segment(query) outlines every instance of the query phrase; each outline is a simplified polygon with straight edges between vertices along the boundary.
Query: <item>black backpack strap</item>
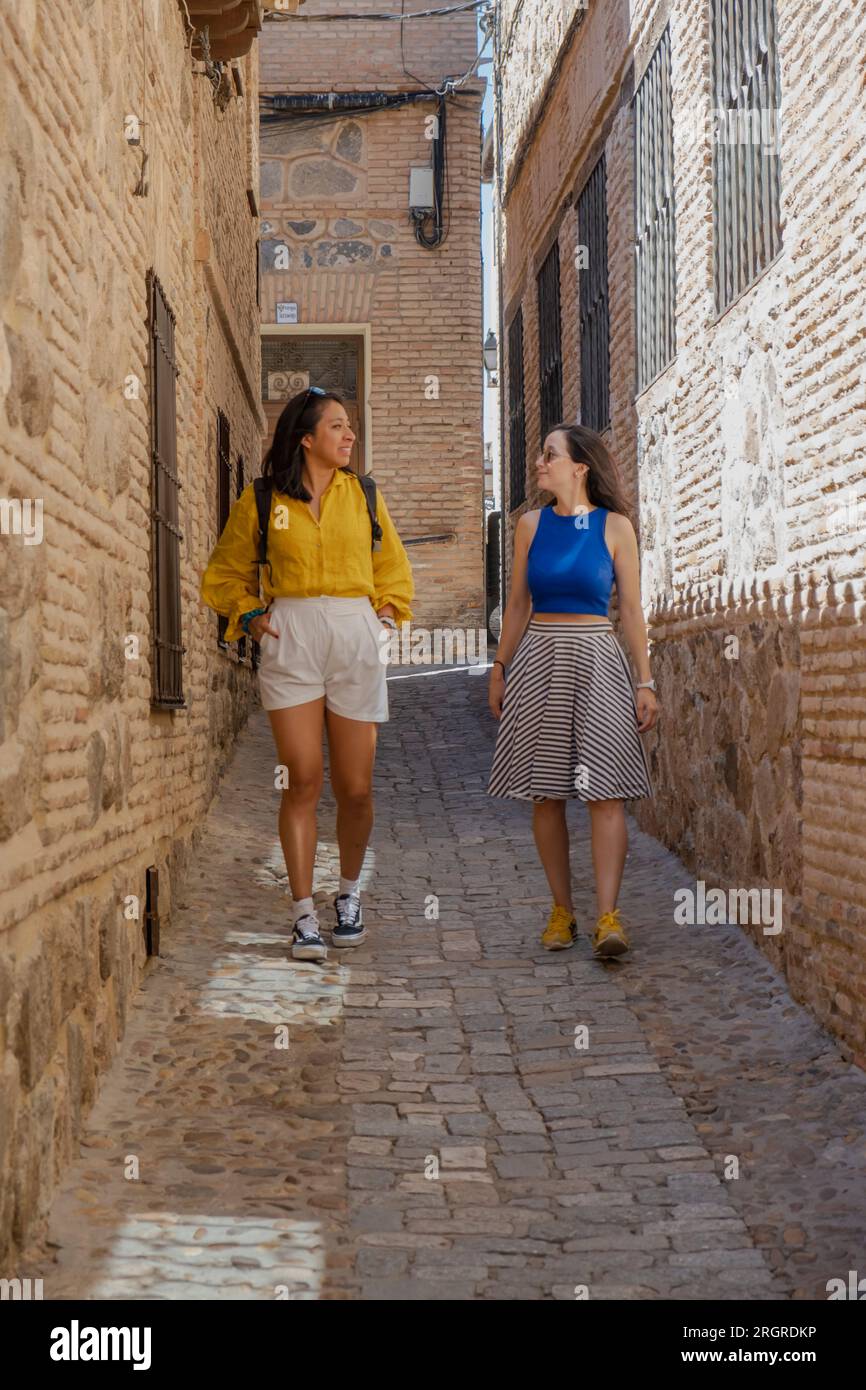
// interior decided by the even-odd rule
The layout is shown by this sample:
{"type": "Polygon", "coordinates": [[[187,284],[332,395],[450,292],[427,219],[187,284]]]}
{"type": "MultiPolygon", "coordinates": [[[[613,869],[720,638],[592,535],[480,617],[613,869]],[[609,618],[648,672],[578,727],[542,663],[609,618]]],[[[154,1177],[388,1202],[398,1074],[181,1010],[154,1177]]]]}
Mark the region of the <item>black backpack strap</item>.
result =
{"type": "Polygon", "coordinates": [[[371,523],[372,535],[372,551],[380,551],[383,533],[377,517],[377,488],[375,480],[369,475],[360,475],[350,468],[344,466],[343,471],[350,473],[356,478],[361,487],[364,494],[371,523]]]}
{"type": "Polygon", "coordinates": [[[257,510],[259,530],[259,541],[258,564],[262,566],[268,563],[267,556],[268,534],[271,508],[272,488],[270,480],[263,477],[257,477],[254,481],[254,492],[257,510]]]}

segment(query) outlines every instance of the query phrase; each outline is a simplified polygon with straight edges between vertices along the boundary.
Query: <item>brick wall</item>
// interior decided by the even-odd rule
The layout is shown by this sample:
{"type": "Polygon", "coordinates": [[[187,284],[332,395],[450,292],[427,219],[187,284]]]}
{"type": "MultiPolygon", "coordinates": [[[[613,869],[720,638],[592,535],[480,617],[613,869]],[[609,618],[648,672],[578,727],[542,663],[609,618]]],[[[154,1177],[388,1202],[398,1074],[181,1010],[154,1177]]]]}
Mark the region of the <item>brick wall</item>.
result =
{"type": "Polygon", "coordinates": [[[3,496],[44,500],[44,542],[26,547],[19,536],[0,536],[0,640],[2,647],[0,786],[0,1250],[23,1241],[44,1212],[58,1170],[73,1152],[83,1118],[123,1031],[126,1008],[144,965],[142,922],[124,919],[124,899],[134,894],[144,907],[146,867],[159,868],[163,934],[170,933],[171,907],[234,734],[246,716],[250,671],[216,648],[216,618],[198,603],[198,582],[217,528],[214,420],[219,407],[231,422],[232,450],[257,463],[261,436],[255,267],[256,226],[245,193],[255,182],[256,67],[253,54],[241,63],[247,96],[217,113],[209,84],[189,59],[181,7],[173,0],[149,0],[143,8],[70,0],[59,17],[31,4],[4,9],[0,21],[6,78],[0,88],[0,244],[2,248],[0,362],[3,496]],[[172,713],[151,710],[151,493],[146,276],[152,266],[175,313],[185,708],[172,713]],[[123,121],[132,113],[144,123],[141,149],[126,144],[123,121]],[[148,196],[134,197],[145,150],[148,196]],[[133,374],[142,383],[139,398],[126,399],[123,386],[133,374]],[[139,659],[126,660],[125,637],[140,641],[139,659]]]}
{"type": "MultiPolygon", "coordinates": [[[[297,302],[299,323],[369,325],[371,438],[367,459],[404,539],[454,532],[453,542],[412,545],[409,550],[416,581],[415,624],[481,623],[484,613],[480,205],[480,104],[484,83],[472,78],[447,105],[448,235],[440,247],[428,251],[417,243],[408,210],[409,166],[431,163],[431,147],[424,125],[436,109],[435,101],[322,123],[310,120],[275,131],[262,127],[262,323],[274,324],[278,301],[297,302]],[[284,271],[275,267],[276,247],[287,246],[291,260],[284,271]]],[[[261,43],[262,87],[270,92],[417,90],[422,84],[402,72],[398,23],[291,21],[266,25],[261,43]]],[[[405,67],[431,85],[469,70],[476,52],[474,15],[460,14],[441,19],[409,21],[404,28],[405,67]]],[[[334,12],[328,0],[308,0],[303,16],[334,12]]],[[[340,12],[370,12],[363,0],[351,0],[340,12]]]]}
{"type": "Polygon", "coordinates": [[[402,27],[396,16],[444,7],[429,4],[427,0],[389,0],[371,5],[368,0],[341,0],[337,7],[329,0],[306,0],[298,17],[266,22],[260,43],[260,81],[264,91],[295,91],[415,90],[426,85],[436,87],[444,76],[462,76],[471,65],[476,53],[476,16],[470,11],[408,20],[402,27]],[[361,19],[337,21],[316,19],[316,16],[382,14],[391,12],[395,20],[371,23],[361,19]]]}
{"type": "MultiPolygon", "coordinates": [[[[853,4],[816,8],[789,0],[777,0],[781,85],[783,251],[761,279],[718,319],[713,306],[712,146],[693,133],[711,110],[709,8],[702,0],[647,1],[627,7],[596,0],[563,40],[560,4],[543,2],[517,17],[506,84],[505,319],[521,301],[524,309],[528,460],[539,448],[535,271],[557,228],[561,260],[565,406],[574,418],[579,410],[578,290],[569,268],[576,238],[573,200],[601,148],[607,158],[611,332],[611,428],[608,436],[639,512],[643,592],[664,716],[649,742],[657,796],[637,806],[639,821],[680,854],[696,876],[721,887],[775,887],[784,891],[784,931],[776,937],[745,927],[786,972],[796,996],[808,1004],[861,1064],[866,1063],[866,821],[862,791],[866,757],[866,642],[863,541],[866,530],[866,382],[862,368],[864,249],[856,230],[863,211],[862,77],[850,56],[866,49],[866,15],[853,4]],[[632,116],[628,103],[667,21],[671,20],[676,193],[677,355],[668,369],[635,400],[632,116]]],[[[531,477],[527,506],[537,505],[531,477]]]]}

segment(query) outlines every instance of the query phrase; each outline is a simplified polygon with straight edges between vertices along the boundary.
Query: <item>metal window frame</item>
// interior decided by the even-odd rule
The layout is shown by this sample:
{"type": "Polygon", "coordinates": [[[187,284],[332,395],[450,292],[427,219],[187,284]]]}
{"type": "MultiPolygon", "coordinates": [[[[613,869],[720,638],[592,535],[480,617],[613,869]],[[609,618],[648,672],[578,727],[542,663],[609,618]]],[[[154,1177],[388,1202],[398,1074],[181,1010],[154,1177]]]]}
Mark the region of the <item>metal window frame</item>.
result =
{"type": "Polygon", "coordinates": [[[562,355],[559,249],[558,240],[554,240],[537,274],[538,317],[539,413],[540,444],[543,448],[545,436],[553,426],[561,421],[563,412],[562,355]]]}
{"type": "Polygon", "coordinates": [[[509,487],[508,510],[513,511],[526,500],[526,440],[525,417],[525,388],[523,350],[524,340],[522,306],[519,306],[508,325],[508,397],[509,419],[509,487]]]}
{"type": "Polygon", "coordinates": [[[713,146],[714,293],[716,314],[720,316],[758,279],[778,255],[782,247],[780,155],[778,141],[780,83],[775,0],[712,0],[711,21],[713,113],[729,130],[716,130],[713,146]],[[757,113],[762,132],[764,112],[772,123],[772,139],[766,147],[752,139],[740,140],[743,127],[751,124],[751,113],[757,113]],[[732,125],[738,130],[737,140],[725,138],[732,125]]]}
{"type": "Polygon", "coordinates": [[[581,383],[581,424],[600,433],[610,426],[610,339],[606,180],[606,160],[603,152],[589,175],[577,202],[579,244],[587,248],[587,266],[579,269],[579,304],[581,383]]]}
{"type": "Polygon", "coordinates": [[[179,493],[181,485],[178,474],[177,451],[176,384],[179,373],[175,353],[176,318],[153,268],[147,274],[148,326],[148,375],[150,418],[151,484],[152,629],[151,634],[152,668],[151,704],[154,708],[170,710],[186,707],[183,691],[183,660],[180,562],[179,493]]]}
{"type": "Polygon", "coordinates": [[[676,283],[674,163],[670,24],[667,24],[634,96],[635,190],[634,194],[635,342],[635,395],[640,394],[669,366],[676,356],[676,283]]]}

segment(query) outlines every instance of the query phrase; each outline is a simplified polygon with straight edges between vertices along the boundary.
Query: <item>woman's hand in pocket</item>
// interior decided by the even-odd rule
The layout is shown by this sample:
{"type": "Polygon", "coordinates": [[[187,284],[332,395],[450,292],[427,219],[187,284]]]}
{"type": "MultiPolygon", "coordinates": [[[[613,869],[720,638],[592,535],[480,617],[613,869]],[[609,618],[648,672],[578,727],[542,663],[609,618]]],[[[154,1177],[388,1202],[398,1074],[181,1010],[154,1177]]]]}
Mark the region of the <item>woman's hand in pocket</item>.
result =
{"type": "Polygon", "coordinates": [[[279,633],[271,625],[269,619],[270,614],[264,614],[251,619],[249,623],[249,630],[250,634],[256,642],[261,643],[263,635],[270,635],[278,639],[279,633]]]}

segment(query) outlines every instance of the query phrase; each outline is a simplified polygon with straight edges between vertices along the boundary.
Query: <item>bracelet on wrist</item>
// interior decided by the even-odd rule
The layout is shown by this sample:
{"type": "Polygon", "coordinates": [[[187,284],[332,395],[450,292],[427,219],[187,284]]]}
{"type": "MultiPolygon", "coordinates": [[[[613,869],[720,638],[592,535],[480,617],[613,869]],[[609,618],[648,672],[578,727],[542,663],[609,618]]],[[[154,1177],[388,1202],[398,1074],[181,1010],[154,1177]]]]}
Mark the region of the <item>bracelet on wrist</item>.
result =
{"type": "Polygon", "coordinates": [[[505,664],[499,659],[494,659],[492,663],[493,667],[497,665],[501,666],[504,674],[506,669],[505,664]]]}
{"type": "Polygon", "coordinates": [[[268,610],[265,608],[258,608],[260,609],[251,610],[240,617],[240,624],[245,634],[250,635],[249,629],[249,625],[253,618],[266,614],[268,610]]]}

